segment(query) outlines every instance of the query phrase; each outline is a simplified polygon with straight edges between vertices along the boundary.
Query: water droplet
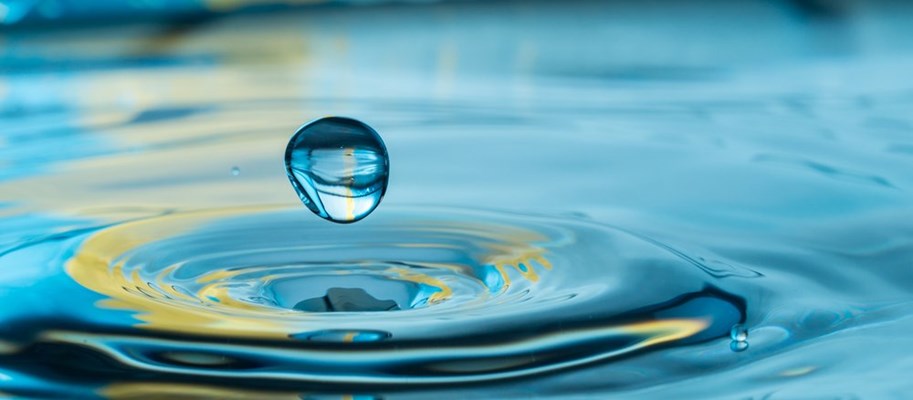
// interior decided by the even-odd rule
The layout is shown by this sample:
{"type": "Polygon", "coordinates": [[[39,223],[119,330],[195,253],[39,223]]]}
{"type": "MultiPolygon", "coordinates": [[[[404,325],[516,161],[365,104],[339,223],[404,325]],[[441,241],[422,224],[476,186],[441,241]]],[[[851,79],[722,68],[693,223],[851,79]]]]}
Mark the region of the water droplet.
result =
{"type": "Polygon", "coordinates": [[[377,132],[367,125],[357,120],[341,117],[326,117],[307,124],[300,128],[291,139],[286,150],[285,159],[287,174],[300,199],[313,212],[323,218],[337,223],[350,223],[362,219],[375,209],[385,193],[389,172],[389,162],[386,147],[377,132]]]}
{"type": "Polygon", "coordinates": [[[240,175],[241,171],[239,167],[235,166],[231,168],[231,173],[233,176],[237,176],[240,175]]]}
{"type": "Polygon", "coordinates": [[[730,333],[731,342],[730,343],[730,349],[734,352],[740,352],[746,350],[749,346],[747,339],[748,339],[748,328],[741,324],[737,324],[732,326],[730,333]]]}
{"type": "Polygon", "coordinates": [[[736,324],[731,328],[730,335],[731,340],[741,342],[747,341],[748,337],[748,329],[744,325],[740,324],[736,324]]]}

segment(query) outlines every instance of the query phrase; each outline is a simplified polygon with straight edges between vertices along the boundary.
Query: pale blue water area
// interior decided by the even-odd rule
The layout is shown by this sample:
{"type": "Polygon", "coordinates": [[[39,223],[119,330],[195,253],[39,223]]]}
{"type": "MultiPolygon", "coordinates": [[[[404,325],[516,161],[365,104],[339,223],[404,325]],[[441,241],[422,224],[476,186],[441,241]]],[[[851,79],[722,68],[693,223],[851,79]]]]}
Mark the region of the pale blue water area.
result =
{"type": "Polygon", "coordinates": [[[307,7],[279,12],[227,14],[197,21],[15,26],[0,31],[0,388],[7,397],[65,398],[132,397],[360,399],[493,398],[902,399],[912,397],[913,331],[913,194],[913,5],[904,2],[708,1],[677,2],[479,2],[307,7]],[[303,121],[340,114],[364,121],[383,135],[391,166],[384,201],[368,218],[352,224],[333,224],[312,215],[289,185],[284,158],[287,143],[303,121]]]}

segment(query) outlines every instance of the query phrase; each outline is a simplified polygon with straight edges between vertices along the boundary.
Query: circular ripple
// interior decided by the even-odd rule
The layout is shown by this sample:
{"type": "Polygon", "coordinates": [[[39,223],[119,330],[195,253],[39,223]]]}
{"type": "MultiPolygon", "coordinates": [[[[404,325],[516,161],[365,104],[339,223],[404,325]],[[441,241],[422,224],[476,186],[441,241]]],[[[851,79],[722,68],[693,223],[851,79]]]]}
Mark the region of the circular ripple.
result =
{"type": "Polygon", "coordinates": [[[51,335],[55,341],[85,345],[141,370],[217,377],[247,377],[353,383],[450,383],[515,377],[595,362],[673,342],[684,343],[724,336],[732,325],[743,320],[744,306],[741,301],[707,285],[707,274],[669,249],[612,228],[581,220],[443,209],[391,210],[355,225],[339,226],[314,221],[299,209],[234,209],[175,214],[116,225],[88,235],[67,264],[67,272],[78,283],[109,298],[98,305],[105,310],[129,310],[142,330],[198,337],[189,342],[141,335],[90,335],[64,331],[51,335]],[[230,362],[210,363],[216,353],[230,362]],[[251,375],[256,366],[269,366],[251,375]]]}

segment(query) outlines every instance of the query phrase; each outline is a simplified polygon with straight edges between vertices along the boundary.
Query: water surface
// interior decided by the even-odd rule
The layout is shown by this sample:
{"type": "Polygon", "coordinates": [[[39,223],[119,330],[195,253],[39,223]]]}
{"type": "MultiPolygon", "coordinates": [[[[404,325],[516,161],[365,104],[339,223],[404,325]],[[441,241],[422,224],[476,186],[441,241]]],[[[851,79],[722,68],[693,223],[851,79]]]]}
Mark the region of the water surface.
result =
{"type": "Polygon", "coordinates": [[[896,16],[911,15],[908,5],[890,2],[847,5],[827,12],[779,2],[680,2],[657,8],[626,2],[516,2],[308,9],[298,13],[227,16],[200,24],[145,24],[51,30],[23,29],[3,31],[0,62],[0,393],[24,397],[126,397],[158,394],[229,398],[665,398],[902,398],[913,391],[904,372],[913,364],[910,341],[913,159],[913,98],[910,26],[896,16]],[[326,115],[356,116],[381,132],[394,165],[385,199],[368,219],[344,227],[313,217],[290,188],[282,156],[290,136],[302,122],[326,115]]]}

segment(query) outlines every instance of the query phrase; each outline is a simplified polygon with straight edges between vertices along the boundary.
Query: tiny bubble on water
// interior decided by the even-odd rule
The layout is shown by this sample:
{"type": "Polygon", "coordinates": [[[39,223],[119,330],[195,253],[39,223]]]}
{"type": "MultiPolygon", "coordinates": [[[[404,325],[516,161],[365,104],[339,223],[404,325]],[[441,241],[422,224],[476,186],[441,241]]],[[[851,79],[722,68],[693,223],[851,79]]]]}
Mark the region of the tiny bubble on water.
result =
{"type": "Polygon", "coordinates": [[[240,175],[241,171],[239,167],[235,166],[231,168],[231,173],[233,176],[237,176],[240,175]]]}
{"type": "Polygon", "coordinates": [[[389,173],[389,161],[386,148],[379,134],[365,123],[345,117],[327,117],[305,124],[293,135],[286,149],[285,160],[287,174],[298,196],[308,209],[324,219],[339,223],[351,223],[366,217],[376,208],[385,194],[389,173]]]}
{"type": "Polygon", "coordinates": [[[746,341],[738,341],[734,340],[730,342],[730,347],[731,351],[736,352],[741,352],[747,350],[750,344],[746,341]]]}
{"type": "Polygon", "coordinates": [[[747,341],[748,337],[748,329],[744,325],[740,324],[736,324],[731,328],[730,335],[731,340],[741,342],[747,341]]]}

